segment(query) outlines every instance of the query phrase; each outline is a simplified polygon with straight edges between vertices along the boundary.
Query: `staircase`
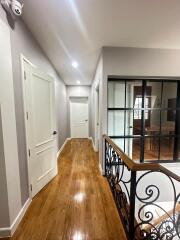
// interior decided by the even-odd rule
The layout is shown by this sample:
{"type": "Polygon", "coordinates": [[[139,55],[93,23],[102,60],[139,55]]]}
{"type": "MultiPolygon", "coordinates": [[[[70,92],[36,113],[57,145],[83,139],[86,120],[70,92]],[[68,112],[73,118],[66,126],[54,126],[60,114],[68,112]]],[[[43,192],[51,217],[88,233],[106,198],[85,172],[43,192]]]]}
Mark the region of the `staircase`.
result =
{"type": "Polygon", "coordinates": [[[105,151],[105,174],[112,192],[126,235],[128,240],[176,240],[180,239],[180,177],[163,166],[156,163],[138,163],[131,160],[108,136],[103,135],[105,151]]]}

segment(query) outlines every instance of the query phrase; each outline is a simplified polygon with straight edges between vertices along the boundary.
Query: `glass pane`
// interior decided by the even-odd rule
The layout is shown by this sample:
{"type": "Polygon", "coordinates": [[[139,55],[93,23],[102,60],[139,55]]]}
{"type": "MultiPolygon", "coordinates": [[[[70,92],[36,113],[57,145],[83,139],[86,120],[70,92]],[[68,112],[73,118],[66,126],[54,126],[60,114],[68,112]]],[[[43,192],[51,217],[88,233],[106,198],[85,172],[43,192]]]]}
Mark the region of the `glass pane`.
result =
{"type": "Polygon", "coordinates": [[[177,121],[177,133],[176,134],[180,136],[180,110],[177,110],[176,113],[176,118],[179,119],[179,124],[177,121]]]}
{"type": "Polygon", "coordinates": [[[141,114],[139,118],[137,118],[137,114],[138,114],[136,110],[132,111],[134,110],[127,110],[126,113],[126,123],[125,128],[126,126],[125,132],[126,136],[139,135],[141,134],[141,114]]]}
{"type": "Polygon", "coordinates": [[[145,135],[152,136],[156,136],[160,134],[160,111],[158,110],[145,110],[145,117],[146,115],[145,124],[145,135]]]}
{"type": "Polygon", "coordinates": [[[148,99],[148,105],[146,101],[145,107],[152,108],[160,108],[161,106],[161,101],[162,87],[162,83],[160,82],[147,82],[146,93],[146,99],[148,99]]]}
{"type": "Polygon", "coordinates": [[[146,137],[144,140],[144,161],[147,161],[158,160],[159,150],[159,137],[146,137]]]}
{"type": "Polygon", "coordinates": [[[176,104],[177,92],[177,83],[173,82],[164,82],[163,87],[163,95],[162,100],[163,108],[176,108],[176,104]]]}
{"type": "Polygon", "coordinates": [[[160,143],[160,160],[173,160],[174,146],[174,138],[172,137],[164,137],[166,138],[161,138],[160,143]]]}
{"type": "Polygon", "coordinates": [[[133,80],[135,81],[127,81],[126,84],[126,108],[134,108],[134,107],[136,103],[136,108],[137,106],[139,107],[143,107],[141,106],[142,100],[142,81],[136,80],[138,81],[133,80]],[[135,99],[138,98],[137,100],[135,99]]]}
{"type": "Polygon", "coordinates": [[[141,143],[141,139],[139,138],[133,138],[133,145],[132,158],[134,161],[138,161],[139,163],[140,159],[140,155],[141,143]]]}
{"type": "Polygon", "coordinates": [[[178,159],[180,162],[180,137],[178,137],[178,144],[177,142],[178,149],[177,154],[178,152],[178,159]]]}
{"type": "Polygon", "coordinates": [[[110,111],[108,111],[108,135],[111,136],[124,136],[124,111],[112,110],[110,111]]]}
{"type": "Polygon", "coordinates": [[[113,139],[114,142],[118,145],[120,149],[124,151],[124,138],[120,138],[122,139],[113,139]]]}
{"type": "Polygon", "coordinates": [[[108,107],[111,108],[124,108],[125,106],[125,82],[123,81],[119,81],[111,82],[112,81],[108,82],[108,107]]]}
{"type": "Polygon", "coordinates": [[[170,110],[166,111],[162,111],[161,114],[161,134],[164,135],[170,135],[175,134],[175,122],[176,114],[176,110],[170,110]],[[172,118],[169,116],[172,115],[172,118]]]}
{"type": "Polygon", "coordinates": [[[135,161],[139,161],[140,159],[140,138],[126,138],[125,141],[125,152],[129,158],[135,160],[135,161]]]}

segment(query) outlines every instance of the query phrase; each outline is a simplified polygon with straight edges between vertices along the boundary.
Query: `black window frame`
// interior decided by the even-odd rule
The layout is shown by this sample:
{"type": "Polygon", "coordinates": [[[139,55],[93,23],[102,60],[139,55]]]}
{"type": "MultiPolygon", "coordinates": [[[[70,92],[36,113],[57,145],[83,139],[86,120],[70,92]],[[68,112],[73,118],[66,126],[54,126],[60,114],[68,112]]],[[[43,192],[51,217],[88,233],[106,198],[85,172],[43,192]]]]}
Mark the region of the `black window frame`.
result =
{"type": "MultiPolygon", "coordinates": [[[[173,78],[161,77],[163,78],[155,77],[127,77],[121,76],[123,77],[115,76],[108,76],[107,81],[107,115],[109,111],[125,111],[124,118],[124,135],[109,136],[110,138],[115,139],[124,139],[124,151],[126,150],[125,148],[126,144],[125,143],[126,139],[131,138],[135,138],[140,140],[140,162],[148,162],[169,163],[180,162],[180,153],[178,149],[180,146],[180,78],[173,78]],[[136,109],[136,110],[140,110],[142,111],[141,116],[142,116],[141,123],[141,134],[139,135],[126,135],[126,120],[127,116],[126,111],[134,111],[134,107],[127,108],[126,105],[127,95],[126,97],[127,89],[127,82],[140,82],[141,80],[142,86],[141,84],[142,90],[142,106],[140,109],[136,109]],[[158,160],[144,160],[144,154],[145,152],[144,147],[145,139],[152,137],[145,134],[145,110],[152,110],[150,111],[156,110],[160,111],[160,131],[158,135],[157,136],[159,143],[158,156],[158,160]],[[124,95],[125,99],[124,103],[125,107],[124,108],[120,107],[120,108],[109,107],[108,102],[109,98],[109,94],[108,87],[109,82],[118,82],[120,81],[125,83],[125,93],[124,95]],[[145,102],[144,102],[146,95],[145,96],[146,91],[145,90],[148,82],[160,82],[161,84],[161,107],[155,108],[144,108],[144,106],[145,102]],[[163,87],[164,83],[168,83],[166,82],[173,83],[177,83],[177,90],[176,107],[175,109],[169,108],[162,108],[163,87]],[[161,132],[162,123],[161,119],[162,115],[162,111],[169,111],[167,110],[172,110],[176,111],[175,126],[175,130],[174,134],[168,134],[166,135],[161,132]],[[173,159],[169,160],[166,160],[160,159],[161,149],[160,150],[161,144],[161,139],[166,137],[172,137],[174,141],[174,144],[173,159]]],[[[107,121],[107,127],[109,126],[107,121]]],[[[107,120],[108,122],[108,118],[107,116],[107,120]]]]}

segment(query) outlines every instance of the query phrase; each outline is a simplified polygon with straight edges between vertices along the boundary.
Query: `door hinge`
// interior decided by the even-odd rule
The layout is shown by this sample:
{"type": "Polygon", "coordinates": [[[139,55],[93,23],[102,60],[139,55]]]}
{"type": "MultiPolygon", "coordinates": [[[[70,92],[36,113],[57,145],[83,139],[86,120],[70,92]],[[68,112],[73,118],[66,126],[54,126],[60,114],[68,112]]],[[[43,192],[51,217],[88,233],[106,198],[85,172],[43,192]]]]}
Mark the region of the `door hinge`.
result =
{"type": "Polygon", "coordinates": [[[26,117],[28,121],[29,116],[28,112],[26,112],[26,117]]]}
{"type": "Polygon", "coordinates": [[[32,193],[32,184],[30,184],[30,189],[32,193]]]}
{"type": "Polygon", "coordinates": [[[24,70],[24,80],[26,80],[26,72],[24,70]]]}
{"type": "Polygon", "coordinates": [[[31,156],[31,152],[29,148],[28,152],[29,158],[31,156]]]}

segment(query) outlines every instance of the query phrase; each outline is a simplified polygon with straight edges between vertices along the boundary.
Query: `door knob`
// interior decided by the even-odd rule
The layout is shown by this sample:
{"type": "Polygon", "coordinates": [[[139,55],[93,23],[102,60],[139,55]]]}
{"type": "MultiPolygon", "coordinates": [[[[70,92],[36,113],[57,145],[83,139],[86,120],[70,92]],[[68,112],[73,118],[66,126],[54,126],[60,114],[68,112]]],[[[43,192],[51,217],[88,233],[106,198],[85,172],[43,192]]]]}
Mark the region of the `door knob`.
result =
{"type": "Polygon", "coordinates": [[[53,131],[53,135],[56,135],[57,133],[57,131],[53,131]]]}

